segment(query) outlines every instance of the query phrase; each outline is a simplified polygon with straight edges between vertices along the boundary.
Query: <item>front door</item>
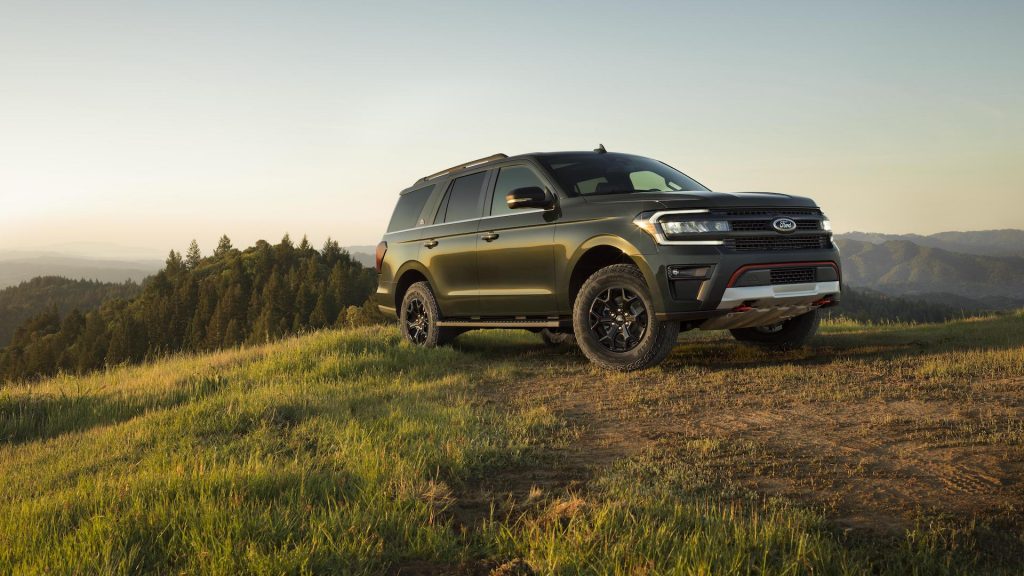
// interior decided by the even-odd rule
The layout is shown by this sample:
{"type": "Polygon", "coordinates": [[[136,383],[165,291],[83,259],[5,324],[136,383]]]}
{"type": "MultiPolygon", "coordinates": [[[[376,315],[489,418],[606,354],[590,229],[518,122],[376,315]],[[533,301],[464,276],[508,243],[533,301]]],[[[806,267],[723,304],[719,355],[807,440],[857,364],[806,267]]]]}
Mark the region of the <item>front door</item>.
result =
{"type": "Polygon", "coordinates": [[[517,188],[536,186],[551,189],[528,165],[514,165],[500,168],[496,176],[490,200],[484,211],[486,215],[480,222],[477,247],[480,303],[483,317],[512,316],[540,316],[557,315],[554,262],[554,212],[537,209],[509,209],[505,199],[507,193],[517,188]]]}

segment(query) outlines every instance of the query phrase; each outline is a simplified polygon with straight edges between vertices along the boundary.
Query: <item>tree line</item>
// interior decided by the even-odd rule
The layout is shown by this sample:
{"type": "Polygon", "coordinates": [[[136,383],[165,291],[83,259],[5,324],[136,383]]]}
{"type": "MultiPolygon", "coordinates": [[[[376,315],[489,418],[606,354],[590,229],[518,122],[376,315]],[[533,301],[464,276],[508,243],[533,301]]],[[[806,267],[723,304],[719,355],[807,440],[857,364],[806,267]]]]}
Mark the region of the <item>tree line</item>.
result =
{"type": "Polygon", "coordinates": [[[66,314],[75,309],[86,311],[97,308],[106,301],[119,298],[127,299],[135,297],[141,290],[140,285],[134,282],[114,283],[83,279],[72,279],[56,276],[44,276],[25,281],[17,285],[0,289],[0,348],[8,344],[18,328],[28,320],[54,307],[62,314],[66,314]]]}
{"type": "Polygon", "coordinates": [[[900,322],[923,323],[942,322],[966,317],[980,313],[978,309],[961,309],[949,305],[920,298],[892,296],[864,288],[851,288],[844,285],[841,297],[841,303],[837,308],[824,308],[825,318],[845,318],[858,321],[879,323],[886,322],[900,322]]]}
{"type": "Polygon", "coordinates": [[[94,310],[75,309],[63,314],[56,305],[24,322],[15,331],[9,345],[0,352],[0,381],[51,375],[58,372],[79,373],[118,364],[136,362],[164,354],[181,351],[201,351],[269,341],[301,331],[375,321],[376,309],[367,302],[375,286],[375,273],[352,259],[335,241],[329,239],[319,251],[304,238],[297,247],[287,235],[276,246],[261,240],[243,252],[233,247],[228,236],[222,237],[212,255],[204,257],[194,240],[185,254],[171,250],[163,269],[145,281],[139,294],[133,298],[113,298],[94,310]]]}

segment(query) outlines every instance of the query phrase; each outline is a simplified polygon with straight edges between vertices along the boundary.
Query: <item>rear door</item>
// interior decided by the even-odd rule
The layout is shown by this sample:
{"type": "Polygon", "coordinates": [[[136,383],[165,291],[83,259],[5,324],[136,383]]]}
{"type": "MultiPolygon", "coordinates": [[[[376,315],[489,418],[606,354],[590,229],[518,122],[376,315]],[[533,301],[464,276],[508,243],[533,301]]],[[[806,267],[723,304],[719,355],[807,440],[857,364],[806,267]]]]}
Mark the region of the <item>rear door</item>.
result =
{"type": "Polygon", "coordinates": [[[546,316],[558,314],[555,292],[554,245],[554,222],[556,211],[537,209],[510,209],[505,199],[508,192],[517,188],[537,186],[554,195],[553,189],[529,164],[517,164],[500,167],[496,172],[480,226],[480,238],[477,246],[482,316],[546,316]]]}
{"type": "Polygon", "coordinates": [[[424,239],[419,254],[420,260],[429,270],[433,279],[433,288],[443,317],[465,317],[476,316],[480,313],[478,264],[477,259],[477,234],[483,203],[483,198],[488,171],[482,171],[455,178],[450,182],[438,208],[433,225],[423,229],[424,239]]]}

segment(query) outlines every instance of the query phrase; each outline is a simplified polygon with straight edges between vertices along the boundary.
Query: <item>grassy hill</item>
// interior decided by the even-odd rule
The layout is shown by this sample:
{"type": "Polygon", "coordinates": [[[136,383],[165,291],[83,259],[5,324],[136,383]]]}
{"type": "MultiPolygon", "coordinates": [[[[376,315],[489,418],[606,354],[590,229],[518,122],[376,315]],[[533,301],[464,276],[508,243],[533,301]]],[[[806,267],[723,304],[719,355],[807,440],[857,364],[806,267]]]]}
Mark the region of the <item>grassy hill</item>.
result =
{"type": "Polygon", "coordinates": [[[151,364],[0,388],[0,573],[418,574],[587,574],[1020,573],[1024,549],[1024,314],[933,325],[829,325],[811,348],[774,357],[736,344],[719,333],[688,333],[665,364],[641,373],[610,374],[594,369],[574,349],[548,350],[530,333],[467,333],[451,348],[420,350],[402,344],[392,326],[321,332],[263,346],[171,358],[151,364]]]}
{"type": "Polygon", "coordinates": [[[939,293],[952,294],[976,300],[991,298],[1011,299],[1015,302],[1024,302],[1024,258],[969,255],[920,245],[904,240],[887,241],[879,244],[839,238],[837,243],[841,249],[844,281],[853,286],[864,286],[894,294],[916,294],[939,293]]]}

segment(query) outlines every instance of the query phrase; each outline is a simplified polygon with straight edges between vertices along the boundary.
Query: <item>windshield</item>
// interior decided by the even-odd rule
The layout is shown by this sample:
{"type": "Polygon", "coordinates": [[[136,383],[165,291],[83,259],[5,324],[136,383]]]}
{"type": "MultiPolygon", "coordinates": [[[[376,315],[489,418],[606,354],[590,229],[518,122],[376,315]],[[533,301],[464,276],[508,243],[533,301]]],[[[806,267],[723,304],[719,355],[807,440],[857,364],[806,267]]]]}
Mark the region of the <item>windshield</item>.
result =
{"type": "Polygon", "coordinates": [[[581,152],[544,155],[537,157],[556,180],[565,192],[571,195],[621,194],[637,192],[664,192],[709,191],[704,186],[664,163],[646,157],[614,153],[591,153],[581,152]]]}

